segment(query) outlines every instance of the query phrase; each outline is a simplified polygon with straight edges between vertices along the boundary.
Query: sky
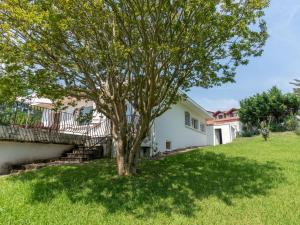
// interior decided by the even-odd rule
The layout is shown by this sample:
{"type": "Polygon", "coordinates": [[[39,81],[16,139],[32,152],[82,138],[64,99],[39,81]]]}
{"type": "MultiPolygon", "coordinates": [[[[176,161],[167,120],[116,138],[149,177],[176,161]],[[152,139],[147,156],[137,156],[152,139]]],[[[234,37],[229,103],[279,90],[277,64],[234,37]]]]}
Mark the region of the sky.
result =
{"type": "Polygon", "coordinates": [[[268,31],[270,36],[264,48],[264,52],[262,56],[257,58],[251,59],[249,64],[238,68],[236,78],[236,83],[226,84],[220,87],[215,87],[210,89],[194,88],[187,94],[194,100],[206,109],[214,111],[219,110],[225,110],[234,107],[239,107],[240,100],[253,95],[259,92],[265,91],[269,89],[273,86],[279,87],[284,92],[291,92],[294,86],[289,83],[296,78],[300,78],[300,0],[271,0],[270,7],[265,12],[265,20],[267,21],[268,31]]]}

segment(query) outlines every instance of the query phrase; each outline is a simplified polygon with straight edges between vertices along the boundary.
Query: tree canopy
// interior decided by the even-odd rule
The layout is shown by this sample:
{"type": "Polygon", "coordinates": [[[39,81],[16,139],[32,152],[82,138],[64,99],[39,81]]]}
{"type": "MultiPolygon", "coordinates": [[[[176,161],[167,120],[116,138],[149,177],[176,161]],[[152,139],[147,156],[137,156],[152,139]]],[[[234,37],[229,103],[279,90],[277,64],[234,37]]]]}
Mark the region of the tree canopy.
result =
{"type": "Polygon", "coordinates": [[[118,147],[118,161],[127,160],[123,166],[119,164],[119,173],[124,173],[120,169],[132,164],[138,148],[154,120],[179,100],[181,91],[187,91],[194,86],[206,88],[228,82],[233,82],[237,67],[248,63],[249,57],[260,56],[267,37],[266,23],[263,19],[264,10],[269,4],[269,0],[209,0],[159,0],[155,1],[137,0],[90,0],[86,1],[70,0],[2,0],[0,4],[0,64],[2,68],[2,77],[10,77],[15,74],[20,75],[30,90],[34,90],[37,94],[54,98],[65,96],[88,99],[96,102],[97,110],[111,119],[113,126],[113,137],[118,147]],[[128,124],[127,106],[132,106],[139,117],[139,126],[132,128],[128,124]]]}
{"type": "Polygon", "coordinates": [[[239,113],[240,118],[241,122],[245,124],[249,124],[254,127],[259,128],[261,123],[264,122],[271,123],[271,128],[273,127],[274,130],[283,123],[290,116],[294,116],[299,111],[300,107],[300,102],[296,95],[291,93],[283,94],[277,87],[273,87],[273,88],[266,92],[261,93],[245,99],[240,102],[241,107],[239,113]]]}

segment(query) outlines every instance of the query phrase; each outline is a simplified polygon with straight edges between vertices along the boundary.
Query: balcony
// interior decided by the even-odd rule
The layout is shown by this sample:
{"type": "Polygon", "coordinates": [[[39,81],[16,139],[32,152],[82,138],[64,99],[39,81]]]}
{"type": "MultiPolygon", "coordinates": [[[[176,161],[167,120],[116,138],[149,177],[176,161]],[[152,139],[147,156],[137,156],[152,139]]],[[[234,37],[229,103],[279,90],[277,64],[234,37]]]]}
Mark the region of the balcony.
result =
{"type": "Polygon", "coordinates": [[[40,107],[18,102],[11,104],[0,104],[0,140],[6,141],[30,142],[60,144],[83,145],[96,145],[98,140],[104,137],[110,136],[110,123],[106,118],[98,124],[91,124],[87,118],[84,118],[68,113],[40,107]]]}

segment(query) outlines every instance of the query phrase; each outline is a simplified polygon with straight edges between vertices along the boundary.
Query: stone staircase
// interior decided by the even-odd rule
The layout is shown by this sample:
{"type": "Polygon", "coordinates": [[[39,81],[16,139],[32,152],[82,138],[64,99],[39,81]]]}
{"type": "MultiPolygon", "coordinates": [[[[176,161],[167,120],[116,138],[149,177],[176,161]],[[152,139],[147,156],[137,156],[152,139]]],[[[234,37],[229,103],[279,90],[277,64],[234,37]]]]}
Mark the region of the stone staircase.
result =
{"type": "Polygon", "coordinates": [[[98,159],[104,157],[104,147],[105,146],[101,145],[100,146],[96,146],[91,148],[89,148],[82,146],[75,146],[71,151],[67,152],[61,157],[56,159],[44,160],[38,160],[34,162],[30,163],[17,164],[13,165],[10,166],[9,173],[18,173],[24,171],[28,171],[33,170],[40,169],[44,167],[55,166],[63,165],[84,163],[89,161],[91,160],[98,159]]]}
{"type": "Polygon", "coordinates": [[[87,145],[82,145],[76,146],[70,151],[65,153],[60,159],[61,161],[68,162],[80,163],[83,162],[100,158],[104,157],[105,153],[105,148],[104,146],[108,147],[108,144],[110,139],[107,137],[102,137],[100,138],[98,137],[95,143],[98,143],[91,146],[87,145]]]}
{"type": "Polygon", "coordinates": [[[97,159],[103,157],[104,153],[104,149],[103,145],[99,146],[96,146],[91,148],[83,147],[85,146],[80,146],[75,148],[70,152],[65,153],[63,157],[60,158],[61,161],[70,162],[75,162],[79,163],[91,160],[97,159]]]}

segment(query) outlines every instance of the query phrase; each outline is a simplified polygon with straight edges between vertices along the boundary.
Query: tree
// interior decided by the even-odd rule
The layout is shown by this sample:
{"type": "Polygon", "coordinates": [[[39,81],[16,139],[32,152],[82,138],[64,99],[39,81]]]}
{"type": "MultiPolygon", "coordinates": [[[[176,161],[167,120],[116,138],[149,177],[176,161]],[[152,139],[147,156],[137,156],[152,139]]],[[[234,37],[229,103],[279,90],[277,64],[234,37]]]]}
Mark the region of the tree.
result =
{"type": "Polygon", "coordinates": [[[300,108],[300,101],[295,94],[287,93],[289,94],[283,94],[277,87],[273,87],[273,88],[266,92],[261,93],[245,99],[240,102],[241,107],[239,113],[240,119],[242,123],[247,124],[251,124],[253,127],[260,128],[260,124],[266,123],[270,125],[271,128],[274,132],[280,128],[285,129],[282,125],[292,116],[296,115],[300,108]]]}
{"type": "Polygon", "coordinates": [[[294,93],[300,97],[300,80],[298,79],[294,79],[294,81],[290,83],[293,84],[295,86],[294,89],[294,93]]]}
{"type": "Polygon", "coordinates": [[[159,0],[155,1],[137,0],[90,0],[86,1],[68,0],[32,0],[2,0],[0,4],[0,29],[2,34],[0,38],[1,63],[5,65],[5,76],[9,76],[12,72],[26,78],[30,88],[40,95],[49,96],[68,96],[95,101],[98,110],[112,121],[112,135],[117,151],[118,173],[122,175],[134,174],[136,170],[135,161],[137,153],[155,118],[161,115],[182,97],[180,93],[188,91],[193,86],[206,88],[234,81],[235,71],[238,66],[247,64],[249,57],[260,56],[267,37],[266,25],[263,19],[264,9],[269,4],[268,0],[216,0],[212,1],[202,0],[159,0]],[[133,108],[133,114],[129,116],[126,114],[128,106],[133,108]]]}
{"type": "Polygon", "coordinates": [[[10,76],[2,76],[2,71],[0,66],[0,103],[11,103],[15,101],[18,96],[25,96],[29,94],[28,86],[26,81],[16,74],[10,74],[10,76]]]}
{"type": "Polygon", "coordinates": [[[260,127],[260,132],[265,141],[266,141],[268,140],[270,136],[270,132],[269,125],[266,121],[262,121],[264,122],[261,122],[260,127]]]}

